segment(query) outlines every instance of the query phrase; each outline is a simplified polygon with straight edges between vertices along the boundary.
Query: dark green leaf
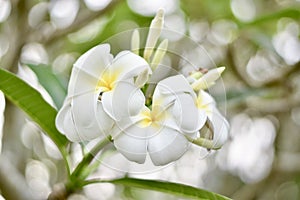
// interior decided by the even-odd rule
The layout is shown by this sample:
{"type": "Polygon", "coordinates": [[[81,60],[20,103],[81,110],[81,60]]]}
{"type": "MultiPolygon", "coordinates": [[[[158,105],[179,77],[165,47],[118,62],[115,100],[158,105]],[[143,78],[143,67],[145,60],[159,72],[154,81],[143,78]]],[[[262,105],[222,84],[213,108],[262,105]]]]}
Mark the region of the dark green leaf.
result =
{"type": "Polygon", "coordinates": [[[38,79],[40,83],[47,91],[52,98],[56,106],[59,108],[62,106],[64,99],[66,95],[67,91],[66,85],[63,84],[63,82],[62,77],[57,76],[59,75],[54,74],[50,67],[46,65],[36,65],[28,64],[28,65],[34,72],[37,76],[38,79]]]}
{"type": "Polygon", "coordinates": [[[107,182],[111,183],[121,185],[128,187],[132,187],[149,190],[157,191],[167,193],[178,196],[186,197],[194,199],[198,199],[219,200],[230,200],[230,198],[211,192],[205,190],[190,186],[182,184],[169,182],[154,180],[147,180],[131,178],[121,178],[123,179],[118,179],[107,181],[91,181],[87,183],[91,183],[107,182]]]}
{"type": "Polygon", "coordinates": [[[64,148],[68,141],[65,136],[58,131],[55,126],[55,119],[57,111],[44,100],[39,92],[37,91],[15,75],[7,71],[0,68],[0,89],[10,101],[20,108],[47,133],[50,138],[51,138],[61,151],[64,155],[64,148]]]}

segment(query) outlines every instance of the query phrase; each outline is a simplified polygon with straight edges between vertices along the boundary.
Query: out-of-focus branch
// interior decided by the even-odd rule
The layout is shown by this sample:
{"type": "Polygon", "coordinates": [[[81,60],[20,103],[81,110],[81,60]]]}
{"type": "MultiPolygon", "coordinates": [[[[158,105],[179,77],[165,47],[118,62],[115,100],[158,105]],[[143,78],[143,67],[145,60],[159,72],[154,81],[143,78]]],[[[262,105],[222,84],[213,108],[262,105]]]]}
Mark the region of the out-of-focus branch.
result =
{"type": "MultiPolygon", "coordinates": [[[[285,81],[288,80],[285,78],[296,72],[299,72],[300,70],[300,62],[297,62],[297,63],[293,65],[288,67],[285,71],[283,71],[280,77],[276,78],[273,79],[263,84],[261,87],[265,87],[282,86],[285,81]]],[[[228,47],[227,54],[227,59],[228,63],[231,67],[232,73],[243,82],[246,86],[251,87],[253,87],[239,69],[237,65],[236,64],[234,56],[234,49],[233,45],[229,45],[228,47]]]]}
{"type": "MultiPolygon", "coordinates": [[[[275,113],[286,112],[292,108],[300,105],[300,98],[295,98],[293,89],[290,84],[288,77],[295,73],[300,72],[300,61],[292,66],[286,67],[286,69],[281,72],[281,76],[270,80],[262,85],[255,86],[262,90],[274,90],[274,88],[278,88],[276,90],[277,94],[279,90],[283,93],[278,94],[271,99],[262,97],[252,98],[246,98],[247,107],[253,107],[262,112],[269,113],[275,113]]],[[[247,78],[239,68],[236,64],[234,54],[235,53],[233,45],[229,45],[227,52],[227,61],[231,71],[246,87],[251,88],[255,87],[247,78]]],[[[245,101],[241,102],[245,104],[245,101]]]]}
{"type": "Polygon", "coordinates": [[[0,155],[0,189],[2,193],[3,196],[8,199],[22,200],[23,199],[34,199],[34,198],[30,192],[30,191],[26,182],[23,175],[21,174],[5,155],[0,155]]]}
{"type": "Polygon", "coordinates": [[[80,16],[77,17],[77,18],[72,25],[65,29],[59,30],[55,32],[54,33],[54,34],[44,40],[44,44],[47,45],[51,44],[54,41],[58,39],[83,27],[93,20],[110,12],[122,1],[120,0],[113,0],[106,8],[100,11],[95,12],[91,12],[85,13],[80,16]]]}
{"type": "Polygon", "coordinates": [[[279,152],[277,157],[276,162],[274,167],[276,171],[279,171],[287,173],[300,173],[300,162],[299,157],[300,159],[300,153],[295,153],[279,152]]]}
{"type": "Polygon", "coordinates": [[[280,10],[263,15],[259,17],[252,21],[248,22],[241,22],[237,20],[234,21],[239,25],[240,28],[247,28],[252,26],[256,26],[263,23],[267,23],[273,20],[277,20],[284,17],[291,18],[297,20],[299,20],[300,16],[300,13],[299,9],[290,7],[291,8],[288,8],[280,10]]]}
{"type": "Polygon", "coordinates": [[[279,85],[277,86],[283,85],[281,84],[287,80],[286,78],[292,74],[300,71],[300,62],[299,62],[291,66],[289,66],[289,67],[285,72],[280,78],[274,79],[265,84],[265,86],[275,86],[279,85]]]}
{"type": "Polygon", "coordinates": [[[280,155],[274,162],[272,170],[266,178],[259,182],[251,184],[247,184],[243,185],[231,195],[231,199],[266,199],[266,196],[271,195],[272,197],[278,188],[284,183],[291,180],[291,177],[297,177],[300,172],[300,163],[298,160],[299,154],[294,154],[289,156],[289,158],[283,158],[287,155],[280,155]]]}
{"type": "Polygon", "coordinates": [[[230,69],[234,75],[246,85],[246,86],[251,87],[251,86],[245,78],[241,73],[236,64],[234,59],[233,48],[232,44],[230,45],[228,45],[227,54],[227,61],[230,67],[230,69]]]}
{"type": "Polygon", "coordinates": [[[27,37],[28,28],[27,17],[27,1],[12,1],[12,10],[11,15],[8,19],[5,25],[5,30],[6,28],[7,33],[10,37],[9,38],[10,45],[9,49],[4,58],[2,64],[5,68],[9,69],[12,71],[16,71],[19,60],[19,57],[21,53],[22,49],[27,37]]]}

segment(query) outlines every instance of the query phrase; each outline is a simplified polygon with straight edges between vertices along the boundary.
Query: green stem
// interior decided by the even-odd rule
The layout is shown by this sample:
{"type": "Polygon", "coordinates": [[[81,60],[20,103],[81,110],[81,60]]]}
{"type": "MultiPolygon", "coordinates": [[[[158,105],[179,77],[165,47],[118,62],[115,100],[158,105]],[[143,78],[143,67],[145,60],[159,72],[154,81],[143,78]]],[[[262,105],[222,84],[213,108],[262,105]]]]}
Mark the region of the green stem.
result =
{"type": "Polygon", "coordinates": [[[90,173],[88,172],[90,172],[87,168],[93,160],[95,157],[100,151],[104,147],[112,141],[112,139],[110,135],[102,140],[89,152],[85,155],[81,161],[77,166],[73,172],[71,174],[67,183],[66,184],[66,190],[68,194],[70,194],[77,190],[82,188],[85,185],[83,184],[86,178],[90,173]]]}
{"type": "Polygon", "coordinates": [[[108,136],[102,140],[88,153],[84,156],[82,160],[79,164],[75,169],[71,175],[72,177],[76,176],[80,175],[80,174],[85,167],[88,166],[95,156],[96,155],[98,154],[100,150],[112,141],[111,136],[108,136]]]}
{"type": "Polygon", "coordinates": [[[211,140],[203,138],[199,137],[201,138],[194,139],[190,137],[185,135],[186,139],[190,142],[198,146],[204,147],[204,148],[216,150],[220,148],[218,148],[214,147],[214,143],[213,140],[211,140]]]}
{"type": "Polygon", "coordinates": [[[61,148],[60,152],[61,152],[63,159],[66,165],[66,168],[67,172],[69,178],[71,174],[69,163],[69,160],[70,158],[67,152],[66,147],[65,148],[61,148]]]}

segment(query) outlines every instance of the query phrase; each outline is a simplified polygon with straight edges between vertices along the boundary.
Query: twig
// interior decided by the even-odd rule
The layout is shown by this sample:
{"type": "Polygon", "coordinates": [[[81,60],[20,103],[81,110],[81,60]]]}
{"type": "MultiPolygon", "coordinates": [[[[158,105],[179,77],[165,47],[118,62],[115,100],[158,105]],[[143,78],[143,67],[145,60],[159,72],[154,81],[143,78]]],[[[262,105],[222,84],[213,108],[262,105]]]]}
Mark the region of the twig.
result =
{"type": "Polygon", "coordinates": [[[231,70],[233,74],[243,82],[246,86],[251,87],[252,87],[244,77],[241,73],[236,64],[234,58],[235,60],[233,53],[233,47],[232,45],[228,45],[227,54],[227,60],[231,70]]]}
{"type": "Polygon", "coordinates": [[[47,45],[51,44],[52,42],[77,30],[78,30],[86,25],[93,20],[110,12],[122,1],[118,0],[113,0],[106,8],[100,11],[96,12],[89,12],[89,14],[85,14],[77,18],[74,23],[70,26],[68,28],[57,31],[51,36],[50,37],[45,39],[44,44],[47,45]]]}
{"type": "Polygon", "coordinates": [[[0,158],[0,189],[2,193],[3,196],[8,199],[16,199],[14,200],[23,199],[34,199],[33,195],[31,194],[23,175],[21,174],[11,162],[5,155],[1,155],[0,158]]]}

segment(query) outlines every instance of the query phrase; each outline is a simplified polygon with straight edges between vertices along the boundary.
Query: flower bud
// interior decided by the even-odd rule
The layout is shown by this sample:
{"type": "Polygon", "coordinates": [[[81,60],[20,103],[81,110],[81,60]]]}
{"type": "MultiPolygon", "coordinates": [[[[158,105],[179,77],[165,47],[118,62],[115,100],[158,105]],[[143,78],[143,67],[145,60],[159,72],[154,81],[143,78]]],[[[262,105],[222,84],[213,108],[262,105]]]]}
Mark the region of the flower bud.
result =
{"type": "Polygon", "coordinates": [[[215,84],[215,81],[220,77],[222,73],[225,69],[225,67],[218,67],[220,68],[213,69],[209,71],[196,81],[192,84],[192,88],[197,91],[201,89],[205,90],[206,89],[215,84]]]}
{"type": "Polygon", "coordinates": [[[166,52],[168,45],[168,40],[166,39],[162,41],[155,52],[154,56],[151,63],[151,67],[153,71],[155,70],[158,65],[162,60],[166,52]]]}
{"type": "Polygon", "coordinates": [[[133,34],[132,35],[131,44],[131,48],[132,52],[138,55],[139,55],[140,41],[140,37],[139,32],[138,30],[134,30],[133,34]]]}
{"type": "Polygon", "coordinates": [[[164,21],[164,11],[163,9],[159,9],[155,17],[152,21],[150,25],[150,28],[147,39],[144,53],[144,57],[147,61],[151,57],[153,50],[157,41],[159,37],[160,36],[164,21]]]}

